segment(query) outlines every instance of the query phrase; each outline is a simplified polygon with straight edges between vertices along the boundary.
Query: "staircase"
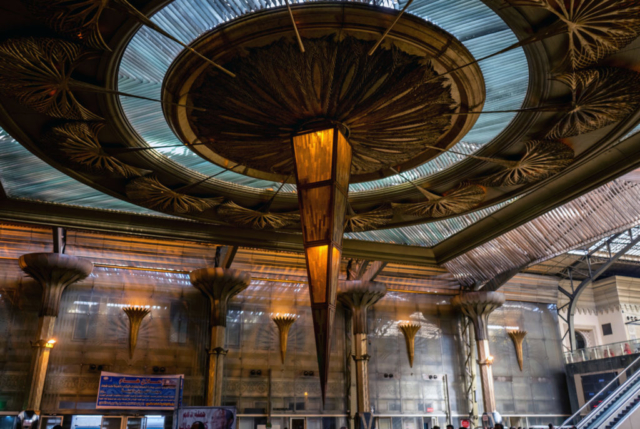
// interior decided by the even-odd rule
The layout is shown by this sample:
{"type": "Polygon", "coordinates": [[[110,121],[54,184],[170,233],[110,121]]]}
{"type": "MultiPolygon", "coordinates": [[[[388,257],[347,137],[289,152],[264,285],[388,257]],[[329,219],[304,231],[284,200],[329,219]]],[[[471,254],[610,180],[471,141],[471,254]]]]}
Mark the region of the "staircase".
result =
{"type": "MultiPolygon", "coordinates": [[[[640,371],[637,371],[620,386],[601,403],[582,419],[576,426],[577,429],[615,429],[619,427],[630,417],[637,412],[636,418],[640,418],[640,371]]],[[[639,357],[630,365],[588,402],[577,412],[561,425],[561,427],[572,427],[572,421],[579,419],[580,413],[586,410],[588,406],[593,406],[592,402],[599,397],[602,392],[606,392],[609,387],[624,374],[640,361],[639,357]]]]}

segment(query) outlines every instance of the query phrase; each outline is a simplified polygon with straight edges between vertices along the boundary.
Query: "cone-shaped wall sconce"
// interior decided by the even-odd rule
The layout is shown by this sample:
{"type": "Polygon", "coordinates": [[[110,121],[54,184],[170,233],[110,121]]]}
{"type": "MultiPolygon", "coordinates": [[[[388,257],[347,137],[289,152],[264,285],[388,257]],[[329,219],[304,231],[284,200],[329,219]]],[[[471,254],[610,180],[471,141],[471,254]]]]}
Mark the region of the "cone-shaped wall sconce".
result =
{"type": "Polygon", "coordinates": [[[517,359],[521,372],[523,371],[523,343],[524,339],[527,334],[527,331],[515,330],[517,331],[509,331],[508,334],[511,338],[514,344],[517,359]]]}
{"type": "Polygon", "coordinates": [[[405,339],[408,357],[411,369],[413,366],[415,350],[415,337],[420,328],[420,325],[408,323],[399,325],[398,326],[404,335],[405,339]]]}
{"type": "Polygon", "coordinates": [[[128,317],[130,322],[129,331],[129,355],[132,360],[134,353],[137,343],[138,337],[138,333],[142,322],[145,317],[150,313],[150,309],[141,307],[127,307],[122,309],[128,317]]]}
{"type": "Polygon", "coordinates": [[[281,361],[284,365],[286,355],[289,330],[296,319],[294,316],[279,316],[272,319],[277,326],[280,333],[280,347],[281,361]]]}

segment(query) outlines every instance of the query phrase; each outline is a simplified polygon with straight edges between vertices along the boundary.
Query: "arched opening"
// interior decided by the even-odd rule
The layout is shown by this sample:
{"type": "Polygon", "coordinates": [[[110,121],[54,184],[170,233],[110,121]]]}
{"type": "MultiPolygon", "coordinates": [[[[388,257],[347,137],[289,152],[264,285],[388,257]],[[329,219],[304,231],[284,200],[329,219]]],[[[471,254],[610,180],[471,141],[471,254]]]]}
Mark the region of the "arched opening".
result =
{"type": "Polygon", "coordinates": [[[581,332],[576,331],[575,336],[576,334],[576,348],[579,349],[583,349],[587,347],[587,342],[585,338],[581,332]]]}

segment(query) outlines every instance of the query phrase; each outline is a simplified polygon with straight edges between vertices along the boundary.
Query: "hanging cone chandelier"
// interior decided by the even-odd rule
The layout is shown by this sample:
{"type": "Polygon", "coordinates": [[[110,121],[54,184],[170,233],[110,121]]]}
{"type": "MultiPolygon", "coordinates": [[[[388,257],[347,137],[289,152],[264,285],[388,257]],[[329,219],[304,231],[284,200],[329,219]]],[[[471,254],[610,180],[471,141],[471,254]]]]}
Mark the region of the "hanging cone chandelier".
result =
{"type": "MultiPolygon", "coordinates": [[[[164,114],[183,142],[189,142],[189,148],[210,161],[224,167],[235,165],[235,172],[262,179],[296,183],[299,213],[306,258],[317,354],[323,401],[326,395],[329,376],[333,325],[345,227],[354,232],[371,223],[385,224],[394,216],[390,207],[377,212],[356,214],[349,206],[349,184],[396,174],[396,170],[418,165],[440,153],[455,144],[474,123],[478,115],[455,115],[469,112],[470,104],[481,110],[484,99],[483,79],[478,66],[466,67],[450,76],[441,75],[474,60],[472,56],[455,38],[425,21],[403,16],[379,46],[380,35],[397,17],[397,13],[358,5],[296,6],[295,23],[299,32],[293,33],[289,13],[285,8],[262,12],[224,27],[224,38],[216,31],[206,34],[190,46],[232,72],[235,78],[186,53],[177,58],[168,72],[163,89],[164,114]]],[[[226,203],[217,208],[218,214],[234,225],[242,222],[254,228],[273,228],[281,223],[298,221],[298,216],[269,204],[269,208],[226,203]]]]}

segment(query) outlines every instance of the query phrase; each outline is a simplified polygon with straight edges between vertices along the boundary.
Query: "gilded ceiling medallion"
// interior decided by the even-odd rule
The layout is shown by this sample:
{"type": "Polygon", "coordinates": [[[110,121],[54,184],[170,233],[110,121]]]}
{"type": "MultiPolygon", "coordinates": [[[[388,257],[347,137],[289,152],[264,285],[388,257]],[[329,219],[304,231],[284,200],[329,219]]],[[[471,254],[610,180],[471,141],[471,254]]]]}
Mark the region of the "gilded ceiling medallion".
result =
{"type": "Polygon", "coordinates": [[[190,120],[194,130],[210,149],[230,160],[260,170],[285,175],[293,173],[294,164],[290,138],[292,133],[308,122],[321,117],[345,124],[350,130],[349,139],[353,152],[351,175],[367,174],[406,162],[438,141],[441,136],[450,129],[455,105],[447,79],[438,75],[428,60],[408,54],[396,48],[376,50],[373,56],[366,55],[375,42],[348,37],[340,41],[331,36],[317,39],[302,38],[306,51],[301,53],[296,43],[282,39],[267,46],[250,50],[249,54],[230,61],[224,65],[237,74],[237,78],[227,77],[213,70],[201,76],[192,87],[190,101],[206,111],[192,111],[190,120]]]}
{"type": "Polygon", "coordinates": [[[300,221],[300,213],[275,213],[267,211],[263,212],[258,210],[247,209],[240,206],[231,201],[221,204],[217,209],[218,213],[226,222],[240,226],[247,227],[254,229],[277,229],[285,227],[300,221]]]}
{"type": "Polygon", "coordinates": [[[166,212],[180,214],[190,214],[199,213],[212,208],[218,205],[223,201],[223,197],[213,198],[200,198],[172,190],[158,181],[156,177],[142,177],[133,180],[127,184],[126,191],[128,197],[135,202],[150,209],[166,212]]]}
{"type": "Polygon", "coordinates": [[[556,78],[571,88],[575,95],[570,110],[566,111],[546,137],[551,139],[559,139],[587,133],[601,128],[623,119],[635,111],[640,105],[640,73],[627,69],[608,67],[603,67],[566,74],[556,78]]]}
{"type": "Polygon", "coordinates": [[[280,8],[256,13],[246,19],[241,19],[201,36],[191,46],[234,73],[236,77],[230,77],[192,55],[180,55],[171,66],[163,84],[164,116],[184,143],[200,143],[189,148],[220,166],[241,165],[235,172],[263,179],[283,181],[295,171],[291,137],[311,123],[322,121],[342,124],[352,149],[351,184],[393,175],[393,168],[406,169],[423,163],[440,154],[431,147],[445,149],[453,145],[473,126],[478,117],[467,112],[482,110],[485,96],[484,81],[480,69],[467,49],[451,35],[425,21],[403,15],[384,42],[369,56],[379,37],[379,32],[391,24],[395,14],[384,10],[345,3],[337,5],[328,4],[296,8],[296,22],[304,52],[294,36],[286,10],[280,8]]]}
{"type": "Polygon", "coordinates": [[[439,195],[423,189],[420,192],[426,197],[427,201],[416,203],[396,204],[392,204],[393,209],[398,213],[409,216],[414,216],[424,218],[440,218],[465,212],[475,207],[483,201],[487,192],[484,187],[476,185],[469,185],[448,192],[443,195],[439,195]]]}
{"type": "Polygon", "coordinates": [[[129,178],[143,175],[144,171],[135,167],[126,164],[105,152],[99,142],[98,137],[99,131],[103,128],[104,124],[99,122],[88,123],[82,122],[70,122],[52,128],[49,134],[49,138],[70,161],[85,167],[90,171],[94,173],[113,173],[122,177],[129,178]]]}
{"type": "Polygon", "coordinates": [[[78,102],[69,87],[72,71],[83,58],[83,54],[80,46],[72,43],[56,39],[40,38],[25,38],[23,39],[10,39],[0,43],[0,92],[15,98],[22,104],[40,113],[56,118],[78,120],[97,120],[102,119],[89,111],[78,102]]]}
{"type": "Polygon", "coordinates": [[[526,151],[522,158],[516,161],[504,160],[494,158],[490,160],[500,165],[504,168],[496,173],[492,174],[481,180],[482,185],[493,187],[522,185],[536,182],[544,179],[560,171],[573,162],[574,156],[573,150],[568,146],[562,142],[550,140],[527,141],[525,143],[526,151]]]}
{"type": "Polygon", "coordinates": [[[563,61],[563,66],[568,69],[575,70],[591,66],[630,43],[640,34],[640,0],[570,0],[508,0],[513,6],[527,6],[544,8],[555,15],[565,27],[569,40],[566,56],[563,61]]]}

